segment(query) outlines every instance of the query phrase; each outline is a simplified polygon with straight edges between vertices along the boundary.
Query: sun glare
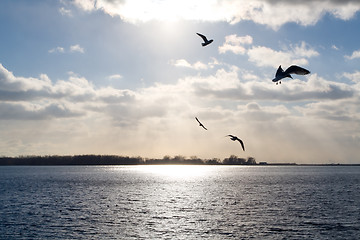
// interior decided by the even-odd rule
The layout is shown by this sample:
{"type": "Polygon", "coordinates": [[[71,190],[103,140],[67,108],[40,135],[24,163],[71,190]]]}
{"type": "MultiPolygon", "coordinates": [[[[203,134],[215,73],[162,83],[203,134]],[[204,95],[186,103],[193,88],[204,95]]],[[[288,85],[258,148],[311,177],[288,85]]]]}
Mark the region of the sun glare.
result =
{"type": "Polygon", "coordinates": [[[103,4],[106,8],[109,14],[113,15],[118,14],[122,16],[126,19],[131,22],[138,22],[136,21],[144,22],[152,20],[167,21],[175,21],[183,19],[187,20],[196,19],[207,19],[213,17],[214,7],[214,1],[195,1],[191,0],[175,1],[147,1],[133,0],[128,2],[125,4],[117,4],[113,3],[109,5],[103,4]]]}
{"type": "Polygon", "coordinates": [[[188,165],[152,165],[150,166],[143,166],[142,171],[144,172],[162,176],[174,178],[180,178],[182,179],[191,178],[204,176],[211,171],[211,166],[188,165]]]}

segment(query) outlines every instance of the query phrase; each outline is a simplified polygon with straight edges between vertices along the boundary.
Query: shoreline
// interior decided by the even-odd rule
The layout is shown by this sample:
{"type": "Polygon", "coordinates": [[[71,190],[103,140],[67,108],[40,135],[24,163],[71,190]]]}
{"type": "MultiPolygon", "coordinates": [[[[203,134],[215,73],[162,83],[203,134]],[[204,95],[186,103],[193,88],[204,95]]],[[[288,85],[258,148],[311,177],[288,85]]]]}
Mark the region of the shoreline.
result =
{"type": "Polygon", "coordinates": [[[93,155],[68,155],[60,156],[56,155],[40,156],[29,156],[7,157],[4,156],[0,157],[0,166],[15,166],[19,165],[38,166],[73,166],[77,165],[82,166],[89,165],[87,166],[95,165],[93,166],[110,165],[222,165],[229,166],[233,165],[240,166],[360,166],[360,163],[296,163],[292,162],[288,163],[284,162],[277,163],[269,162],[256,162],[255,158],[252,157],[242,158],[232,155],[229,157],[222,160],[218,158],[206,159],[202,159],[195,156],[188,158],[179,155],[174,157],[165,156],[161,159],[137,157],[133,157],[117,155],[93,155]]]}

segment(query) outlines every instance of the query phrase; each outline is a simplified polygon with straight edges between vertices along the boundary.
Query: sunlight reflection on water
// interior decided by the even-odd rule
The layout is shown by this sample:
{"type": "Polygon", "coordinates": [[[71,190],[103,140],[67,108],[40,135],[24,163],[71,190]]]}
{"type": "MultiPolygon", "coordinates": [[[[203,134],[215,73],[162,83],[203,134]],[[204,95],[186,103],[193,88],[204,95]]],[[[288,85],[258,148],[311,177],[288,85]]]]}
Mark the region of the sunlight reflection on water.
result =
{"type": "Polygon", "coordinates": [[[173,178],[186,179],[206,176],[207,175],[213,172],[213,167],[211,166],[188,165],[187,165],[151,165],[147,166],[141,166],[135,169],[140,172],[153,174],[166,177],[173,178]]]}
{"type": "Polygon", "coordinates": [[[151,166],[84,166],[42,167],[0,167],[0,236],[4,239],[169,239],[356,239],[360,232],[360,167],[259,167],[171,165],[153,165],[151,166]]]}

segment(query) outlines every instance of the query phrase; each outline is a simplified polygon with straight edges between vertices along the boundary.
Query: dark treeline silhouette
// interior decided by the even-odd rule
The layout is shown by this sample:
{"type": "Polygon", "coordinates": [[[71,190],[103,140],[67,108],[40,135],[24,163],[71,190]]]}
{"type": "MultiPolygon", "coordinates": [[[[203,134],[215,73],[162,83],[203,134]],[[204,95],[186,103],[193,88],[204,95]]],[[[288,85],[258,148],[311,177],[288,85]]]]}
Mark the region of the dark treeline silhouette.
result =
{"type": "Polygon", "coordinates": [[[233,155],[232,154],[229,158],[225,158],[222,163],[226,165],[256,165],[256,163],[255,158],[249,157],[247,160],[243,158],[238,158],[237,156],[233,155]]]}
{"type": "Polygon", "coordinates": [[[209,159],[201,159],[195,156],[188,158],[179,155],[174,157],[165,156],[161,159],[153,159],[138,157],[134,157],[111,155],[86,155],[64,156],[53,155],[49,156],[29,156],[7,157],[0,157],[0,165],[145,165],[175,164],[198,165],[256,165],[257,163],[253,157],[244,158],[240,158],[234,155],[232,155],[228,158],[221,160],[217,158],[209,159]]]}

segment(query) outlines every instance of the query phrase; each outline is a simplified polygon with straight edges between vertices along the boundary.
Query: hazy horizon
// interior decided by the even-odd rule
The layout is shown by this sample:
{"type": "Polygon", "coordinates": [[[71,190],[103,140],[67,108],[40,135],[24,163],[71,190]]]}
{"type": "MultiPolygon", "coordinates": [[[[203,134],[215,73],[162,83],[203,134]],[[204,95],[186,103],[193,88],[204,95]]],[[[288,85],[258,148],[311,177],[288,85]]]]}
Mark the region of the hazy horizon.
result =
{"type": "Polygon", "coordinates": [[[279,0],[239,1],[151,1],[73,0],[45,1],[5,0],[0,3],[0,23],[2,35],[0,39],[0,156],[36,155],[70,155],[93,154],[139,156],[162,159],[165,155],[224,159],[232,154],[242,158],[254,157],[257,162],[306,163],[360,163],[360,31],[360,2],[353,0],[343,2],[335,0],[319,1],[285,1],[279,0]],[[305,76],[293,75],[293,79],[286,78],[277,86],[271,81],[279,65],[285,69],[294,63],[311,71],[305,76]],[[228,134],[236,135],[245,143],[245,152],[241,148],[240,143],[229,140],[228,134]],[[200,46],[202,41],[197,32],[215,41],[205,47],[200,46]],[[196,116],[208,130],[199,127],[196,116]]]}

